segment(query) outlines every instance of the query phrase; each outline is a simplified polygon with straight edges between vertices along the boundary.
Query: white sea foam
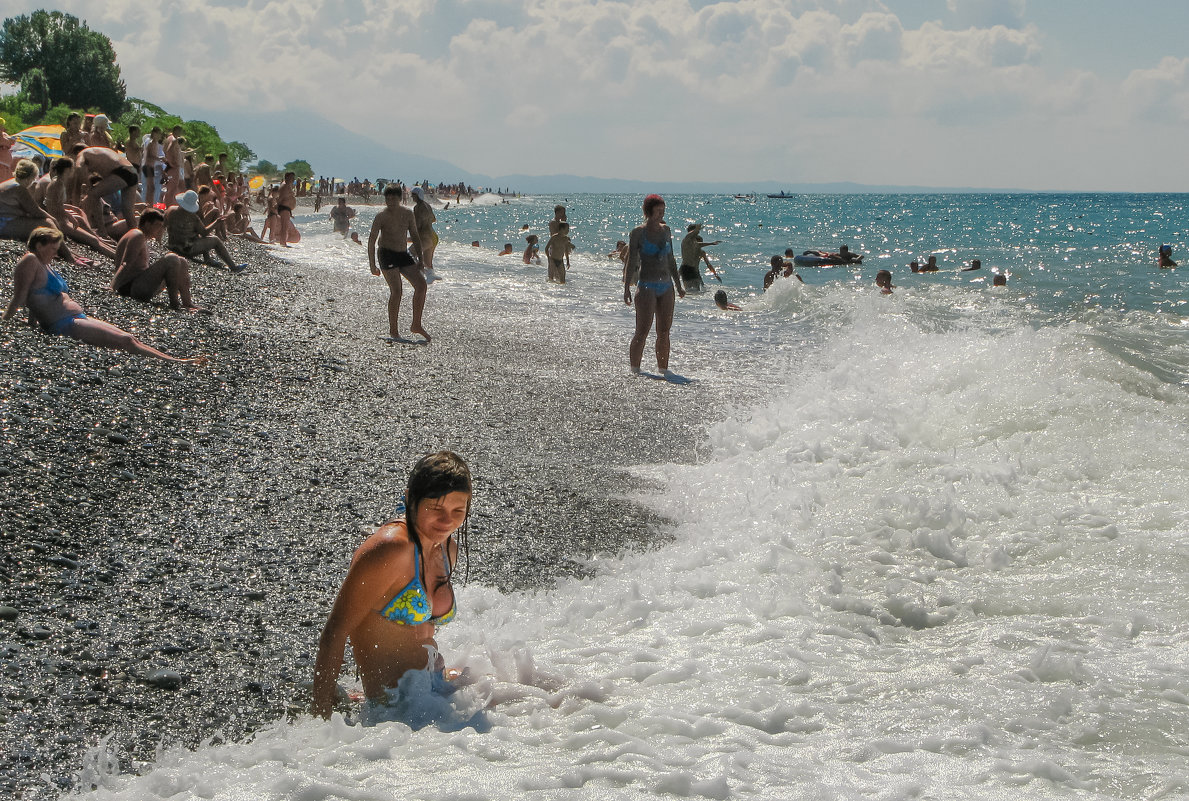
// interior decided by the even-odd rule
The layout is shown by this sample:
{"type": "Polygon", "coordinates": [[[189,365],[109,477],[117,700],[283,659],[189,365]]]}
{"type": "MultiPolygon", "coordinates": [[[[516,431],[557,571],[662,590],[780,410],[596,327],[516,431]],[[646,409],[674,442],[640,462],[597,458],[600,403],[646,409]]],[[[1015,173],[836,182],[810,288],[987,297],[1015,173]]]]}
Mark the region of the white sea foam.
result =
{"type": "MultiPolygon", "coordinates": [[[[97,757],[83,779],[101,785],[92,798],[346,799],[703,798],[1178,798],[1189,788],[1189,622],[1184,593],[1189,566],[1189,402],[1182,388],[1111,345],[1143,334],[1143,321],[1123,318],[1110,344],[1087,321],[1040,325],[1010,297],[940,285],[879,297],[867,286],[804,287],[786,281],[766,295],[740,298],[747,312],[722,316],[704,301],[679,306],[680,354],[698,378],[769,386],[769,401],[712,423],[702,464],[638,467],[665,489],[639,499],[672,519],[673,542],[654,551],[600,559],[596,576],[535,593],[507,595],[476,585],[460,590],[460,617],[438,638],[451,663],[467,666],[476,682],[453,697],[462,721],[488,700],[483,726],[324,723],[307,718],[262,729],[250,742],[166,750],[145,777],[120,776],[97,757]]],[[[615,270],[597,259],[579,259],[566,288],[543,284],[543,268],[448,244],[441,250],[443,290],[466,292],[481,313],[508,313],[507,294],[561,325],[623,345],[631,314],[616,293],[615,270]]],[[[304,247],[329,271],[359,269],[358,262],[324,258],[337,245],[310,238],[304,247]]]]}

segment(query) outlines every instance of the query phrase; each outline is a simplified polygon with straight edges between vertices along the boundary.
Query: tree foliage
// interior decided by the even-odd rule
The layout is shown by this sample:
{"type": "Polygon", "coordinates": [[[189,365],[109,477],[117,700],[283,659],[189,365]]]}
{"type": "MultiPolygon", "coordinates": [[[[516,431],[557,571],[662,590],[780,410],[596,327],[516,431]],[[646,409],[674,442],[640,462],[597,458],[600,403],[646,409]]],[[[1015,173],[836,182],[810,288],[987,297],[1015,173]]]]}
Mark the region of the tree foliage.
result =
{"type": "Polygon", "coordinates": [[[284,172],[294,172],[296,176],[299,180],[308,179],[314,176],[314,172],[312,167],[306,160],[295,160],[289,162],[284,165],[284,172]]]}
{"type": "Polygon", "coordinates": [[[245,165],[257,158],[256,154],[247,144],[237,141],[226,142],[226,151],[229,155],[229,160],[238,165],[245,165]]]}
{"type": "Polygon", "coordinates": [[[0,79],[24,86],[24,77],[32,69],[42,69],[47,86],[48,102],[63,103],[82,108],[96,108],[116,119],[123,112],[126,96],[126,90],[110,39],[103,34],[90,30],[85,23],[74,16],[57,11],[38,10],[30,14],[6,19],[0,27],[0,79]]]}
{"type": "Polygon", "coordinates": [[[257,173],[271,178],[280,174],[280,168],[275,164],[265,159],[261,159],[254,165],[253,170],[257,173]]]}
{"type": "Polygon", "coordinates": [[[49,85],[44,71],[39,67],[34,67],[23,74],[21,81],[21,93],[27,101],[39,107],[40,114],[44,116],[48,110],[50,103],[49,85]]]}

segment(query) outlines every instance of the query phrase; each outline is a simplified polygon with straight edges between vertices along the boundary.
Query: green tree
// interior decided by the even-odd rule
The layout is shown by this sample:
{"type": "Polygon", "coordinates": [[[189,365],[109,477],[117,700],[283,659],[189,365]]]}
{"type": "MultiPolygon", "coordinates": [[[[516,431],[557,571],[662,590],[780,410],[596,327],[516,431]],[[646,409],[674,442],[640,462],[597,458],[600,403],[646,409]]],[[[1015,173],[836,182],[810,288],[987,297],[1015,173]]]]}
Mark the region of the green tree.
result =
{"type": "Polygon", "coordinates": [[[273,163],[265,159],[261,159],[254,165],[253,170],[257,173],[269,177],[277,176],[280,172],[280,168],[273,163]]]}
{"type": "Polygon", "coordinates": [[[255,152],[247,145],[238,141],[226,142],[225,151],[229,156],[229,162],[233,170],[237,171],[241,169],[250,162],[257,158],[255,152]]]}
{"type": "Polygon", "coordinates": [[[38,107],[40,115],[44,117],[50,105],[49,85],[44,71],[37,66],[24,73],[21,79],[21,93],[29,102],[34,104],[38,107]]]}
{"type": "Polygon", "coordinates": [[[74,16],[57,11],[38,10],[30,14],[6,19],[0,27],[0,79],[13,83],[22,83],[25,73],[39,67],[44,73],[47,85],[49,102],[63,103],[82,108],[98,108],[113,118],[121,116],[126,97],[126,90],[111,42],[107,36],[89,29],[86,24],[74,16]]]}
{"type": "Polygon", "coordinates": [[[314,176],[314,172],[312,167],[306,160],[296,160],[284,164],[284,172],[294,172],[296,176],[299,180],[308,179],[314,176]]]}

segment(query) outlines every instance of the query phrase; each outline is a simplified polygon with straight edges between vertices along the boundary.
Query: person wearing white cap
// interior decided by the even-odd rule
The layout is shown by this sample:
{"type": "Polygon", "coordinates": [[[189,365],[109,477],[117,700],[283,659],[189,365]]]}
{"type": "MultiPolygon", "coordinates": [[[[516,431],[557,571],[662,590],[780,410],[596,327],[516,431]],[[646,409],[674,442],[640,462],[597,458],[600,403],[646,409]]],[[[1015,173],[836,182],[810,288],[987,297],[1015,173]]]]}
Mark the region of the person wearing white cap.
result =
{"type": "Polygon", "coordinates": [[[247,269],[247,263],[236,264],[230,254],[225,244],[206,227],[199,216],[199,199],[196,191],[188,190],[177,197],[177,205],[169,208],[166,213],[165,219],[168,249],[180,255],[190,258],[206,255],[212,249],[235,275],[247,269]]]}
{"type": "Polygon", "coordinates": [[[414,186],[412,192],[414,199],[414,218],[420,241],[413,243],[412,253],[418,259],[421,269],[427,273],[433,269],[433,255],[438,243],[438,237],[432,226],[437,219],[432,208],[425,199],[423,187],[414,186]]]}
{"type": "Polygon", "coordinates": [[[87,143],[93,147],[103,147],[114,149],[114,144],[110,134],[110,121],[106,115],[100,114],[95,116],[92,125],[92,130],[88,137],[87,143]]]}

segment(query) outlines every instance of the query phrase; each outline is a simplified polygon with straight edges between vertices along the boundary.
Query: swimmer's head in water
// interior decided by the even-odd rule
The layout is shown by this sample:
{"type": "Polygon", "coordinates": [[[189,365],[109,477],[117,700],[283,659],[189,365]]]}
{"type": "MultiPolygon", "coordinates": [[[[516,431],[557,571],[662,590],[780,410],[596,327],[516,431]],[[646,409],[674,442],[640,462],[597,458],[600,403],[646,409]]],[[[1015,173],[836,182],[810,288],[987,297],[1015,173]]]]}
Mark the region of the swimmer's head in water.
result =
{"type": "Polygon", "coordinates": [[[1169,256],[1171,255],[1171,245],[1165,244],[1160,247],[1160,252],[1162,255],[1169,256]]]}
{"type": "Polygon", "coordinates": [[[881,287],[892,287],[892,276],[889,270],[879,270],[875,278],[875,284],[881,287]]]}
{"type": "Polygon", "coordinates": [[[771,257],[770,264],[773,268],[783,268],[783,261],[782,257],[778,255],[773,255],[775,256],[771,257]]]}
{"type": "Polygon", "coordinates": [[[1007,278],[1005,274],[1000,273],[995,275],[992,282],[993,286],[1007,286],[1007,278]]]}
{"type": "Polygon", "coordinates": [[[716,291],[714,295],[714,300],[716,304],[722,306],[727,303],[727,295],[725,290],[721,290],[716,291]]]}

